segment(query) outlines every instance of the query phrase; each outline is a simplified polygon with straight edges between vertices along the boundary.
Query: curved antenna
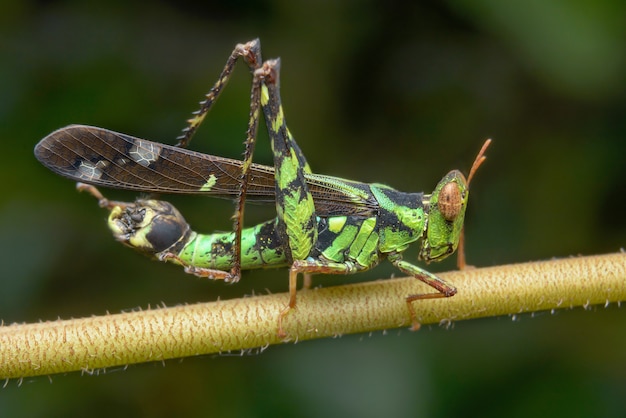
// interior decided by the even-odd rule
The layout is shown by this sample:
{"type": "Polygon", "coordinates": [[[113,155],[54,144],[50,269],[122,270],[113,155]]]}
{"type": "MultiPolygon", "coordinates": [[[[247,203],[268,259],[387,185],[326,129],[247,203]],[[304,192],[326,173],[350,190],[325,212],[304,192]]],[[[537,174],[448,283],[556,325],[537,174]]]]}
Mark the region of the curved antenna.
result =
{"type": "MultiPolygon", "coordinates": [[[[474,161],[467,179],[467,186],[469,189],[469,184],[480,165],[488,158],[484,155],[486,150],[491,143],[491,139],[487,139],[481,148],[479,152],[474,161]]],[[[468,266],[466,262],[465,253],[464,235],[465,236],[463,225],[461,232],[457,248],[457,266],[461,271],[468,266]]]]}
{"type": "Polygon", "coordinates": [[[481,164],[485,161],[487,157],[484,155],[486,150],[490,144],[491,143],[491,139],[487,139],[480,150],[470,170],[467,180],[468,187],[475,173],[481,164]]]}

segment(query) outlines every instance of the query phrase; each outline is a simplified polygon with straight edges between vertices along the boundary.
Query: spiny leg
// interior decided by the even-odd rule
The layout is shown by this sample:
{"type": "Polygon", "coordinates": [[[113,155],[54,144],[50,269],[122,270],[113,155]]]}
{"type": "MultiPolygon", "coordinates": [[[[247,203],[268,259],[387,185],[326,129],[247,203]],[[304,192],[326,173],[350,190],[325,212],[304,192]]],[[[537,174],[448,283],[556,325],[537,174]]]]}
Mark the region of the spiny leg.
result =
{"type": "MultiPolygon", "coordinates": [[[[245,146],[244,162],[240,176],[240,189],[236,201],[235,212],[233,216],[235,237],[233,243],[233,265],[231,269],[230,276],[224,279],[228,282],[235,282],[239,280],[241,272],[241,232],[243,228],[243,222],[246,192],[250,176],[250,171],[258,127],[260,92],[260,80],[257,76],[253,76],[251,92],[250,111],[245,146]]],[[[198,111],[194,112],[194,117],[188,120],[188,126],[183,130],[183,134],[178,137],[179,141],[177,146],[186,147],[197,129],[216,100],[229,79],[236,63],[239,58],[243,58],[253,74],[261,66],[262,60],[259,40],[256,39],[245,44],[238,44],[231,54],[218,80],[207,94],[198,111]]]]}
{"type": "Polygon", "coordinates": [[[261,59],[260,40],[256,39],[244,44],[237,44],[228,59],[217,81],[206,95],[204,100],[200,102],[200,107],[197,111],[193,112],[193,117],[187,120],[188,126],[183,129],[181,135],[176,138],[180,141],[175,145],[182,148],[187,147],[193,136],[212,106],[219,96],[230,78],[233,70],[239,58],[243,58],[246,63],[252,72],[261,66],[261,59]]]}
{"type": "Polygon", "coordinates": [[[421,281],[435,289],[437,293],[415,294],[407,296],[405,300],[411,317],[412,323],[411,329],[415,331],[419,329],[421,325],[418,319],[412,303],[417,300],[432,299],[450,297],[457,293],[457,289],[442,279],[431,273],[419,267],[407,262],[402,259],[400,254],[393,254],[388,257],[391,263],[403,272],[421,281]]]}
{"type": "MultiPolygon", "coordinates": [[[[231,281],[235,282],[240,278],[241,272],[241,240],[242,234],[245,203],[247,192],[247,188],[250,178],[250,173],[258,128],[259,116],[260,112],[259,110],[261,98],[261,80],[254,71],[251,90],[250,113],[245,145],[244,157],[240,177],[240,188],[237,196],[235,212],[233,216],[234,222],[233,261],[233,266],[231,269],[231,281]]],[[[257,56],[260,60],[260,51],[257,56]]]]}

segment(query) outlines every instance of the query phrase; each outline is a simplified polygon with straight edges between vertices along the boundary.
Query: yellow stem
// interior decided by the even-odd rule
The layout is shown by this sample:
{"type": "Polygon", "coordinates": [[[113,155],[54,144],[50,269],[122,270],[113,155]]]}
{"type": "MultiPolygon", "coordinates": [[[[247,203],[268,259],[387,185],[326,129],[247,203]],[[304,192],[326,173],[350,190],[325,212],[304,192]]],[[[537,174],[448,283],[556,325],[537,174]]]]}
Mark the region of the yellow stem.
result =
{"type": "MultiPolygon", "coordinates": [[[[90,372],[95,369],[196,355],[248,349],[282,342],[276,336],[278,314],[289,300],[287,294],[274,294],[121,314],[30,324],[15,324],[0,327],[0,378],[16,378],[81,370],[90,372]]],[[[459,293],[453,298],[418,301],[413,304],[422,324],[441,323],[483,317],[610,303],[626,300],[626,253],[612,254],[517,264],[442,273],[441,277],[457,286],[459,293]]],[[[409,294],[428,292],[429,288],[412,278],[400,278],[303,291],[299,291],[297,308],[286,316],[284,326],[292,341],[410,326],[410,318],[404,299],[409,294]]]]}

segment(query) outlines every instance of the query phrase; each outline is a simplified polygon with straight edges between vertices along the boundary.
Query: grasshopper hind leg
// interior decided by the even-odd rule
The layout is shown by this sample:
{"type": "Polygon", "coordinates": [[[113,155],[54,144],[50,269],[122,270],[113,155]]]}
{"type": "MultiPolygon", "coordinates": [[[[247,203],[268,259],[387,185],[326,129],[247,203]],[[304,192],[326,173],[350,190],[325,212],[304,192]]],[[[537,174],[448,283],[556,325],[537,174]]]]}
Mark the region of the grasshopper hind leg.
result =
{"type": "Polygon", "coordinates": [[[303,273],[305,286],[307,285],[307,279],[310,287],[310,279],[312,274],[352,274],[363,269],[355,263],[351,262],[345,262],[341,263],[322,260],[295,260],[292,265],[289,272],[289,302],[280,313],[278,319],[278,328],[277,335],[281,338],[285,338],[287,335],[283,327],[283,321],[290,311],[296,308],[297,288],[297,279],[299,274],[303,273]]]}
{"type": "Polygon", "coordinates": [[[235,236],[233,248],[233,264],[229,277],[231,282],[237,282],[241,274],[241,240],[247,187],[250,180],[250,171],[258,127],[259,117],[261,80],[254,72],[262,66],[262,59],[260,42],[257,38],[244,44],[237,44],[227,61],[217,81],[206,95],[204,100],[200,102],[200,107],[187,122],[188,124],[178,138],[177,147],[186,147],[194,134],[225,87],[237,62],[240,58],[246,63],[253,75],[251,93],[250,110],[245,145],[244,162],[240,176],[240,191],[237,196],[235,212],[233,216],[235,236]]]}
{"type": "Polygon", "coordinates": [[[237,62],[241,57],[246,63],[252,72],[260,66],[262,60],[261,56],[260,41],[256,39],[243,44],[237,44],[231,53],[218,79],[211,88],[200,103],[200,107],[197,111],[193,112],[193,116],[187,120],[187,126],[182,130],[181,135],[177,137],[178,142],[175,146],[186,148],[198,128],[204,120],[206,116],[228,82],[236,65],[237,62]]]}
{"type": "Polygon", "coordinates": [[[259,83],[260,89],[254,91],[260,93],[260,103],[264,114],[274,156],[277,222],[277,233],[282,243],[287,258],[292,264],[289,275],[289,287],[290,297],[289,304],[279,313],[277,334],[283,339],[286,335],[282,323],[288,312],[296,306],[297,276],[301,273],[342,273],[350,267],[340,264],[332,265],[323,261],[309,258],[318,239],[318,221],[313,198],[308,188],[305,176],[311,170],[304,156],[287,126],[280,96],[279,82],[280,60],[267,60],[254,73],[254,84],[259,83]]]}

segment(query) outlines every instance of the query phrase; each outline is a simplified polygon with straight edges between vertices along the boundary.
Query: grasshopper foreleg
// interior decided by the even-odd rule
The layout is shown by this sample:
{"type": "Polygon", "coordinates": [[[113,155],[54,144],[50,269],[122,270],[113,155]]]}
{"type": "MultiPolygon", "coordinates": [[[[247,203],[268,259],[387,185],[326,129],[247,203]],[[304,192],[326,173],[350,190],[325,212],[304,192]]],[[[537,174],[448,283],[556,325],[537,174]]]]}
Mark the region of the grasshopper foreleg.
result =
{"type": "Polygon", "coordinates": [[[421,326],[413,306],[412,302],[419,300],[440,298],[451,297],[457,293],[457,289],[442,279],[430,272],[403,260],[398,253],[389,255],[390,262],[404,273],[412,276],[435,289],[437,293],[414,294],[408,296],[405,298],[412,322],[411,330],[417,331],[421,326]]]}

